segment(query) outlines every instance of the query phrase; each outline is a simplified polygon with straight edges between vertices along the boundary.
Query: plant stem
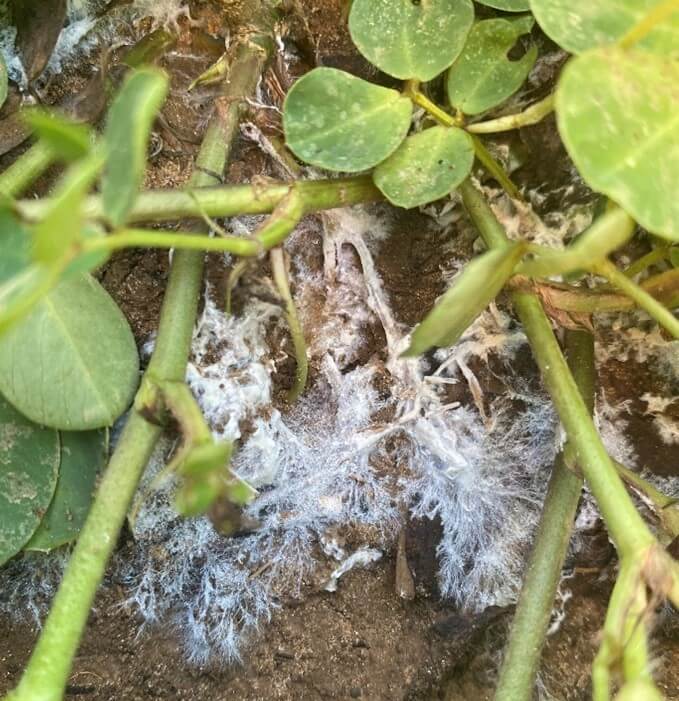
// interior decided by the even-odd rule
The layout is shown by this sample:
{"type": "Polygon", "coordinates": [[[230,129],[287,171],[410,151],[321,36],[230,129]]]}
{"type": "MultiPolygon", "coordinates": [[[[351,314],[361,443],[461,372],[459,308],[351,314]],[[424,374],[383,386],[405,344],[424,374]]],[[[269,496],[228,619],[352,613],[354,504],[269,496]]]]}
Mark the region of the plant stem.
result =
{"type": "MultiPolygon", "coordinates": [[[[511,282],[518,287],[531,290],[540,296],[544,303],[548,306],[565,311],[580,313],[589,313],[623,311],[635,308],[635,301],[629,297],[607,291],[599,291],[595,289],[580,288],[553,282],[536,281],[532,282],[516,275],[511,282]]],[[[670,309],[679,307],[679,269],[672,269],[646,279],[639,287],[670,309]]]]}
{"type": "Polygon", "coordinates": [[[621,48],[630,48],[640,41],[659,24],[660,24],[675,12],[679,12],[679,0],[665,0],[650,9],[647,14],[622,37],[618,43],[621,48]]]}
{"type": "Polygon", "coordinates": [[[500,117],[492,120],[470,124],[465,127],[468,132],[476,134],[483,134],[504,132],[531,125],[538,123],[554,110],[554,94],[552,93],[546,97],[519,113],[500,117]]]}
{"type": "Polygon", "coordinates": [[[679,339],[679,321],[673,313],[642,288],[620,271],[610,262],[610,261],[606,260],[596,263],[590,270],[606,278],[613,285],[633,300],[639,307],[643,309],[672,335],[675,339],[679,339]]]}
{"type": "Polygon", "coordinates": [[[632,263],[622,272],[631,279],[649,267],[664,260],[668,257],[670,250],[670,245],[660,245],[632,263]]]}
{"type": "MultiPolygon", "coordinates": [[[[504,658],[494,701],[531,701],[540,660],[540,655],[549,624],[553,604],[570,538],[571,530],[582,488],[582,479],[567,466],[562,452],[556,459],[543,507],[542,516],[529,561],[504,658]]],[[[566,350],[568,362],[582,396],[591,413],[594,401],[595,377],[593,337],[587,332],[568,330],[566,334],[566,350]]]]}
{"type": "MultiPolygon", "coordinates": [[[[574,450],[575,456],[594,495],[620,555],[634,555],[653,545],[656,541],[634,506],[600,438],[562,353],[540,301],[534,293],[520,291],[512,293],[512,300],[525,329],[544,382],[574,450]]],[[[504,230],[479,191],[467,180],[459,187],[465,207],[489,247],[505,246],[508,240],[504,230]]]]}
{"type": "Polygon", "coordinates": [[[476,158],[497,181],[507,193],[511,197],[523,201],[521,193],[500,164],[496,162],[481,140],[476,136],[470,134],[474,146],[476,158]]]}
{"type": "Polygon", "coordinates": [[[409,81],[406,86],[405,95],[411,99],[416,104],[424,109],[441,124],[450,127],[461,127],[464,121],[459,118],[454,117],[444,110],[431,100],[419,90],[419,85],[415,82],[409,81]]]}
{"type": "MultiPolygon", "coordinates": [[[[273,181],[248,185],[232,185],[194,189],[188,191],[152,190],[140,194],[128,218],[130,223],[171,221],[184,218],[223,217],[247,214],[265,214],[271,212],[290,192],[292,184],[273,181]]],[[[304,201],[305,213],[385,199],[374,185],[370,176],[356,176],[352,177],[298,182],[293,186],[304,201]]],[[[50,198],[38,200],[23,200],[16,203],[16,209],[22,217],[31,222],[40,221],[50,209],[50,198]]],[[[83,216],[88,219],[105,220],[101,196],[95,195],[84,199],[83,216]]]]}
{"type": "Polygon", "coordinates": [[[285,304],[287,320],[293,342],[296,362],[295,380],[288,394],[288,402],[295,402],[305,389],[308,373],[307,349],[303,331],[289,286],[288,276],[284,250],[279,247],[271,250],[270,258],[274,282],[285,304]]]}
{"type": "MultiPolygon", "coordinates": [[[[95,595],[114,547],[139,480],[161,432],[159,427],[146,421],[138,412],[132,412],[103,478],[85,524],[81,532],[40,637],[17,689],[7,697],[7,701],[57,701],[62,698],[72,663],[95,595]]],[[[174,258],[162,310],[156,346],[147,371],[150,377],[164,381],[183,381],[185,374],[202,281],[203,252],[180,251],[174,258]]],[[[238,103],[254,90],[267,58],[259,43],[253,41],[239,45],[233,64],[231,82],[227,81],[224,97],[226,109],[217,108],[208,128],[196,165],[203,170],[196,170],[190,184],[194,188],[204,187],[213,180],[207,172],[222,173],[237,129],[238,103]]]]}
{"type": "Polygon", "coordinates": [[[15,197],[22,193],[30,184],[48,169],[55,159],[52,149],[43,142],[38,141],[0,174],[0,194],[10,197],[15,197]]]}

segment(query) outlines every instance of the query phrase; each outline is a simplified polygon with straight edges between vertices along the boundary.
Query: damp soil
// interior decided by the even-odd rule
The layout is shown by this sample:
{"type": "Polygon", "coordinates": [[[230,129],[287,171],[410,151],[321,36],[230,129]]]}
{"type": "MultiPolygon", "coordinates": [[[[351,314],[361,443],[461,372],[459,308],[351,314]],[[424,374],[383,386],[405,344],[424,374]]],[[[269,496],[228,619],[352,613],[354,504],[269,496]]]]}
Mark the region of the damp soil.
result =
{"type": "MultiPolygon", "coordinates": [[[[161,625],[140,629],[141,622],[121,605],[123,588],[111,582],[98,594],[69,682],[67,698],[88,701],[134,701],[200,699],[204,701],[283,699],[446,700],[491,699],[499,660],[513,610],[492,609],[472,616],[439,599],[436,579],[439,526],[435,521],[410,521],[405,529],[405,551],[415,584],[415,599],[407,601],[397,596],[395,584],[396,552],[390,552],[370,569],[353,571],[341,580],[337,593],[324,592],[315,582],[304,582],[304,599],[285,601],[248,647],[242,665],[197,667],[187,663],[177,630],[161,625]]],[[[563,621],[548,639],[540,679],[555,700],[582,701],[591,698],[590,671],[615,572],[615,554],[600,524],[583,537],[585,545],[569,564],[571,573],[562,586],[573,594],[566,604],[563,621]]],[[[421,319],[445,288],[441,274],[443,245],[458,235],[458,246],[471,252],[471,246],[454,227],[441,233],[424,214],[399,212],[391,237],[381,244],[375,262],[398,322],[411,326],[421,319]]],[[[155,133],[146,186],[151,187],[181,187],[188,180],[210,97],[188,103],[181,97],[189,81],[214,60],[214,44],[202,38],[211,51],[193,52],[190,42],[162,61],[172,76],[172,94],[155,133]]],[[[97,275],[127,316],[140,349],[154,336],[170,265],[167,252],[134,249],[116,254],[97,275]]],[[[291,70],[301,73],[315,63],[338,67],[377,81],[381,77],[354,51],[342,20],[347,0],[298,0],[289,21],[299,54],[291,70]]],[[[645,391],[661,390],[651,368],[609,360],[601,370],[600,380],[612,403],[632,399],[629,418],[631,440],[646,467],[661,474],[676,474],[679,451],[662,443],[638,396],[645,391]]],[[[570,184],[573,172],[557,137],[553,121],[520,131],[517,144],[530,156],[516,174],[517,183],[530,189],[541,182],[551,195],[540,202],[543,209],[564,204],[558,193],[570,184]]],[[[14,687],[38,635],[31,625],[0,619],[0,695],[14,687]]],[[[660,687],[667,699],[679,698],[679,626],[670,612],[659,615],[653,650],[660,687]]],[[[237,144],[226,180],[245,183],[256,176],[281,176],[257,146],[243,139],[237,144]]],[[[229,265],[222,256],[207,256],[206,277],[217,300],[222,298],[229,265]]],[[[55,101],[71,87],[87,86],[88,70],[65,75],[51,87],[55,101]]],[[[321,241],[313,225],[303,247],[306,266],[321,265],[321,241]]],[[[474,368],[488,397],[505,390],[492,371],[474,368]]],[[[384,355],[384,335],[376,332],[366,341],[365,357],[384,355]]],[[[291,379],[293,364],[286,364],[275,378],[280,399],[291,379]]],[[[525,374],[536,374],[528,353],[518,359],[525,374]]],[[[462,386],[454,400],[472,402],[469,392],[462,386]]],[[[193,14],[213,22],[208,9],[200,6],[193,14]]],[[[51,173],[36,185],[36,193],[47,190],[51,173]]],[[[567,192],[568,197],[584,197],[578,184],[567,192]]],[[[280,127],[267,116],[266,126],[276,134],[280,127]]],[[[21,147],[1,160],[3,167],[20,151],[21,147]]],[[[291,76],[276,75],[277,83],[286,84],[291,76]]]]}

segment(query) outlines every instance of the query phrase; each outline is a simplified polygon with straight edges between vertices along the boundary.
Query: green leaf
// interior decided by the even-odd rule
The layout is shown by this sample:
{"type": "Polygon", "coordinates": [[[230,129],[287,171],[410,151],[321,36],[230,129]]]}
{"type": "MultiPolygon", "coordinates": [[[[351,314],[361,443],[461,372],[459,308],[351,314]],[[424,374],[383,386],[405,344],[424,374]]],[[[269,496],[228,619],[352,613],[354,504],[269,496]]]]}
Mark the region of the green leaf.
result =
{"type": "Polygon", "coordinates": [[[396,78],[429,81],[438,75],[451,65],[461,51],[473,22],[474,12],[472,0],[353,0],[349,21],[349,29],[353,40],[361,54],[381,70],[396,78]]]}
{"type": "Polygon", "coordinates": [[[111,106],[104,137],[108,152],[108,158],[102,184],[102,192],[105,215],[115,227],[123,224],[135,200],[144,177],[149,136],[155,118],[167,95],[168,81],[166,74],[156,69],[144,68],[131,73],[111,106]]]}
{"type": "Polygon", "coordinates": [[[374,182],[390,201],[397,206],[412,208],[438,199],[448,194],[467,177],[472,168],[474,157],[474,148],[472,140],[466,132],[460,129],[436,126],[408,137],[390,157],[376,167],[373,174],[374,182]]]}
{"type": "Polygon", "coordinates": [[[81,275],[63,281],[36,305],[29,315],[7,331],[0,345],[0,390],[11,403],[26,416],[40,424],[66,430],[84,430],[111,425],[129,405],[138,382],[138,357],[133,336],[125,318],[105,290],[89,275],[81,275]]]}
{"type": "Polygon", "coordinates": [[[530,0],[476,0],[481,4],[497,9],[509,12],[521,12],[530,10],[530,0]]]}
{"type": "Polygon", "coordinates": [[[582,176],[593,189],[606,195],[616,202],[644,227],[655,234],[675,241],[679,240],[679,94],[679,60],[640,50],[626,50],[610,47],[588,52],[572,60],[565,68],[556,91],[556,106],[558,127],[566,148],[582,176]]]}
{"type": "MultiPolygon", "coordinates": [[[[650,10],[660,4],[661,0],[530,0],[531,9],[538,23],[545,33],[563,48],[572,53],[578,54],[589,49],[612,44],[620,39],[647,15],[650,10]]],[[[676,53],[679,49],[679,10],[668,19],[654,28],[640,41],[639,46],[647,49],[664,53],[676,53]]]]}
{"type": "Polygon", "coordinates": [[[34,534],[24,549],[47,552],[70,542],[77,537],[89,511],[98,475],[105,466],[108,448],[108,430],[103,430],[76,432],[60,432],[61,459],[57,484],[53,499],[45,516],[34,534]]]}
{"type": "Polygon", "coordinates": [[[444,347],[453,345],[476,318],[497,295],[510,277],[525,251],[524,243],[511,243],[506,246],[486,252],[466,265],[452,286],[413,332],[410,345],[403,355],[408,357],[420,355],[435,346],[444,347]]]}
{"type": "Polygon", "coordinates": [[[669,254],[669,258],[671,263],[674,268],[679,268],[679,247],[673,246],[670,250],[669,254]]]}
{"type": "Polygon", "coordinates": [[[49,264],[63,258],[72,244],[82,238],[83,216],[82,211],[82,202],[104,164],[104,157],[102,151],[92,152],[89,157],[70,166],[60,181],[45,216],[33,229],[33,257],[35,261],[49,264]]]}
{"type": "Polygon", "coordinates": [[[8,207],[0,206],[0,285],[16,275],[30,265],[30,236],[26,228],[18,219],[8,207]]]}
{"type": "Polygon", "coordinates": [[[57,432],[37,426],[26,419],[0,396],[0,566],[19,552],[37,529],[52,499],[57,481],[60,451],[57,432]]]}
{"type": "Polygon", "coordinates": [[[283,119],[287,144],[302,161],[333,171],[356,172],[371,168],[389,156],[405,138],[411,122],[412,103],[397,91],[374,85],[337,69],[322,67],[310,71],[293,85],[285,100],[283,119]]]}
{"type": "Polygon", "coordinates": [[[8,73],[6,64],[4,58],[0,52],[0,109],[5,101],[7,97],[8,91],[8,73]]]}
{"type": "Polygon", "coordinates": [[[447,80],[448,97],[452,105],[466,114],[474,115],[485,111],[501,103],[519,89],[533,66],[537,57],[537,47],[533,46],[517,61],[508,60],[507,54],[520,36],[529,33],[533,25],[533,17],[525,16],[517,19],[491,19],[476,23],[470,33],[462,53],[449,70],[447,80]]]}
{"type": "Polygon", "coordinates": [[[94,132],[88,125],[74,122],[44,109],[33,108],[26,110],[23,114],[25,120],[41,140],[45,142],[56,155],[66,161],[75,161],[85,156],[91,151],[94,140],[94,132]]]}

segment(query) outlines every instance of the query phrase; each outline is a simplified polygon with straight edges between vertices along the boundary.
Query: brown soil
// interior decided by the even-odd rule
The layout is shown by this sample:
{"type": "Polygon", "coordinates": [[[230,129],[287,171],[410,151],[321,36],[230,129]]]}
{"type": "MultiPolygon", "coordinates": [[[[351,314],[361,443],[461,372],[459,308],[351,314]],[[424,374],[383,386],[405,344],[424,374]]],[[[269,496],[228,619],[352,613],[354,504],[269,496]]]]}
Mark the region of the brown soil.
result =
{"type": "MultiPolygon", "coordinates": [[[[337,594],[312,592],[302,601],[286,602],[250,647],[243,666],[228,669],[187,665],[175,630],[158,626],[139,633],[139,621],[118,606],[123,594],[112,586],[100,592],[71,675],[66,697],[95,701],[134,701],[199,699],[203,701],[289,699],[447,700],[490,699],[511,611],[488,611],[475,618],[456,611],[437,599],[435,550],[439,534],[436,523],[409,523],[406,550],[415,577],[417,596],[413,602],[401,601],[394,589],[395,553],[369,570],[354,571],[341,580],[337,594]]],[[[590,699],[590,669],[610,592],[614,564],[607,539],[598,531],[574,578],[564,583],[575,594],[566,607],[566,617],[545,648],[542,678],[554,697],[566,701],[590,699]]],[[[437,253],[438,236],[419,214],[399,213],[400,225],[375,260],[399,322],[412,325],[419,321],[443,290],[437,253]]],[[[133,250],[115,255],[99,274],[102,282],[123,309],[141,346],[157,327],[169,262],[165,252],[133,250]]],[[[353,50],[341,20],[346,0],[297,0],[308,22],[292,21],[305,62],[336,66],[376,80],[376,75],[353,50]]],[[[180,187],[187,179],[196,146],[188,136],[199,131],[204,115],[201,104],[188,109],[180,98],[173,97],[158,130],[162,150],[150,163],[148,187],[180,187]]],[[[543,154],[535,168],[518,174],[522,184],[549,181],[548,189],[557,188],[571,173],[554,133],[554,125],[548,121],[520,137],[533,155],[543,154]]],[[[15,685],[37,638],[32,627],[0,619],[0,694],[15,685]]],[[[678,450],[660,443],[648,417],[641,416],[643,405],[635,406],[629,429],[638,452],[648,467],[664,474],[676,470],[678,450]]],[[[679,698],[679,627],[670,618],[659,628],[655,640],[658,679],[666,698],[679,698]]],[[[636,396],[650,388],[636,367],[610,363],[602,370],[602,383],[614,393],[610,401],[636,396]]],[[[258,148],[241,142],[229,171],[231,182],[247,181],[270,167],[258,148]]],[[[187,64],[179,55],[167,60],[176,96],[207,59],[187,64]]],[[[207,276],[219,296],[226,269],[220,257],[209,257],[207,276]]],[[[383,338],[376,334],[367,351],[380,354],[383,338]]],[[[489,373],[484,386],[491,393],[503,390],[489,373]]],[[[311,257],[319,255],[319,239],[304,254],[311,257]]]]}

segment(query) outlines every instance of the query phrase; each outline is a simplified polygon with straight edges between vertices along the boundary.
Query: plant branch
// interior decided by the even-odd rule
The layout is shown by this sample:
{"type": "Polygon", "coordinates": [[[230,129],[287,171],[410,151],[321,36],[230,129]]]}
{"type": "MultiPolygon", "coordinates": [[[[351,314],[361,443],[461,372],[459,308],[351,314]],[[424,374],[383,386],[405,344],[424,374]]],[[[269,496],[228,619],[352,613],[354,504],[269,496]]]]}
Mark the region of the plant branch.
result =
{"type": "MultiPolygon", "coordinates": [[[[138,482],[161,432],[161,428],[146,421],[138,412],[133,412],[124,429],[116,449],[106,470],[37,644],[17,689],[7,697],[7,701],[57,701],[62,698],[72,663],[96,592],[117,539],[138,482]]],[[[180,251],[174,258],[162,311],[156,347],[147,371],[151,377],[167,381],[183,381],[189,352],[202,281],[203,252],[180,251]]],[[[230,79],[225,82],[222,110],[219,103],[207,130],[197,163],[201,170],[196,170],[191,181],[191,188],[205,187],[213,179],[205,171],[223,173],[237,125],[239,103],[254,90],[267,58],[261,46],[271,46],[270,25],[262,33],[251,37],[252,41],[237,46],[230,79]]]]}
{"type": "Polygon", "coordinates": [[[670,333],[675,339],[679,339],[679,321],[670,310],[658,301],[650,294],[619,270],[608,259],[597,263],[591,268],[592,272],[602,275],[612,284],[629,297],[670,333]]]}
{"type": "Polygon", "coordinates": [[[10,197],[15,197],[22,193],[31,183],[46,171],[55,160],[55,156],[51,148],[42,141],[38,141],[33,145],[0,174],[0,194],[10,197]]]}
{"type": "Polygon", "coordinates": [[[474,147],[476,157],[493,178],[494,177],[510,197],[523,201],[521,193],[500,164],[496,162],[481,140],[476,135],[470,134],[474,147]]]}
{"type": "Polygon", "coordinates": [[[531,125],[538,123],[554,110],[554,94],[551,94],[519,113],[500,117],[492,120],[470,124],[465,127],[468,132],[475,134],[484,134],[504,132],[531,125]]]}
{"type": "MultiPolygon", "coordinates": [[[[197,189],[190,187],[187,191],[153,190],[140,193],[128,217],[130,223],[175,221],[182,218],[225,217],[247,214],[268,214],[295,188],[303,199],[306,213],[327,209],[381,200],[385,198],[374,185],[370,176],[356,176],[352,177],[298,182],[294,184],[272,181],[260,182],[247,185],[230,185],[197,189]]],[[[21,200],[14,205],[22,218],[30,222],[40,221],[49,211],[51,201],[49,197],[41,200],[21,200]]],[[[98,194],[85,199],[83,206],[83,218],[105,221],[103,202],[98,194]]],[[[208,185],[214,185],[214,178],[206,173],[208,185]]]]}
{"type": "MultiPolygon", "coordinates": [[[[532,281],[520,276],[515,276],[510,283],[510,287],[531,291],[539,295],[546,306],[565,311],[579,313],[598,313],[630,310],[636,307],[635,301],[629,297],[608,291],[575,287],[565,284],[548,281],[532,281]]],[[[672,269],[646,279],[639,287],[670,309],[679,307],[679,269],[672,269]]]]}
{"type": "MultiPolygon", "coordinates": [[[[502,665],[494,701],[531,701],[539,665],[541,652],[548,629],[551,613],[570,539],[574,519],[582,487],[582,478],[569,468],[562,453],[556,459],[543,507],[541,519],[527,568],[502,665]]],[[[588,332],[568,330],[566,334],[566,354],[578,388],[591,413],[593,407],[595,387],[594,345],[592,336],[588,332]]]]}
{"type": "Polygon", "coordinates": [[[633,278],[647,268],[666,259],[668,257],[670,250],[670,244],[658,246],[648,253],[631,263],[623,272],[628,278],[633,278]]]}
{"type": "MultiPolygon", "coordinates": [[[[653,545],[656,541],[634,506],[605,449],[569,369],[538,297],[530,292],[519,291],[512,294],[512,299],[523,324],[544,382],[571,443],[578,462],[601,510],[609,531],[621,555],[633,555],[653,545]]],[[[460,187],[465,207],[489,247],[505,246],[508,240],[504,230],[479,192],[468,179],[460,187]]]]}
{"type": "Polygon", "coordinates": [[[296,361],[295,380],[288,394],[288,401],[295,402],[305,389],[308,373],[307,349],[303,331],[289,286],[288,276],[284,250],[280,247],[272,249],[270,258],[274,281],[279,292],[285,304],[286,312],[286,317],[292,338],[296,361]]]}

